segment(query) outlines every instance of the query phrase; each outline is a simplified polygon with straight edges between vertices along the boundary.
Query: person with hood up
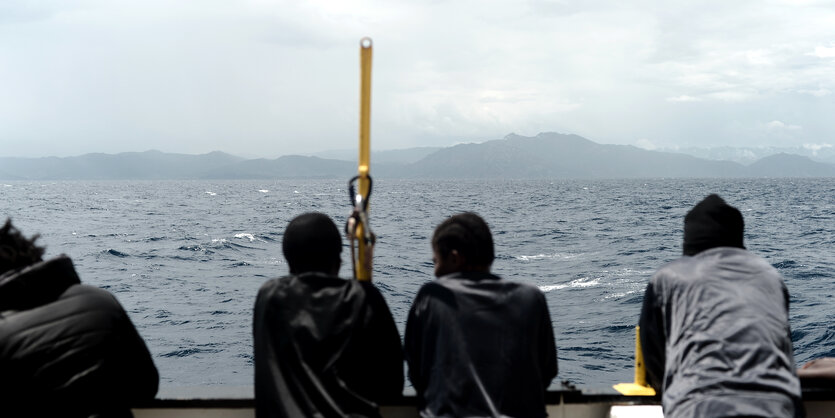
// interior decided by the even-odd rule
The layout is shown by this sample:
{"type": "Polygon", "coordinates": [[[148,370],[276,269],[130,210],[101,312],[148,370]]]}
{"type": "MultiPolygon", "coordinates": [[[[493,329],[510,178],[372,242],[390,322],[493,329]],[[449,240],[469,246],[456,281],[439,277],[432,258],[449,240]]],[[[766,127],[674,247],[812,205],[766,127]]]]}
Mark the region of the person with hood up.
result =
{"type": "Polygon", "coordinates": [[[546,417],[544,393],[557,373],[557,355],[550,316],[544,295],[536,286],[508,281],[490,273],[494,255],[493,239],[489,227],[483,219],[474,213],[463,213],[448,218],[437,227],[432,238],[436,280],[423,285],[415,298],[408,317],[404,343],[410,378],[417,393],[419,413],[425,417],[501,417],[546,417]]]}
{"type": "Polygon", "coordinates": [[[802,417],[801,391],[795,368],[788,314],[789,296],[781,276],[767,261],[746,250],[743,244],[744,221],[740,212],[712,193],[687,213],[684,223],[683,256],[657,270],[646,288],[640,320],[640,336],[649,384],[662,393],[662,405],[665,417],[802,417]]]}
{"type": "Polygon", "coordinates": [[[320,213],[306,213],[295,218],[287,225],[281,248],[289,266],[289,276],[268,280],[259,290],[255,304],[253,325],[256,417],[379,417],[378,404],[402,397],[403,381],[403,356],[400,337],[390,312],[380,292],[371,282],[341,279],[337,276],[341,263],[342,241],[337,227],[329,217],[320,213]]]}
{"type": "Polygon", "coordinates": [[[88,417],[131,417],[130,407],[139,402],[153,399],[158,389],[159,376],[148,349],[119,302],[107,291],[81,283],[70,258],[63,255],[43,262],[44,249],[35,245],[36,236],[27,240],[8,220],[0,230],[0,417],[88,417]]]}

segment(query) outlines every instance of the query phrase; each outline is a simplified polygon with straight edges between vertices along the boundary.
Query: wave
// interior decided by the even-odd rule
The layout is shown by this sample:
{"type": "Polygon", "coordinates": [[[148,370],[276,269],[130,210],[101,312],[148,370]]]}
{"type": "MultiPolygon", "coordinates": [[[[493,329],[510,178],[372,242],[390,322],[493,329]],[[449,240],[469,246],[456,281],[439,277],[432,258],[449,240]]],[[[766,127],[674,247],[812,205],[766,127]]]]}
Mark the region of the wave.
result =
{"type": "Polygon", "coordinates": [[[176,358],[187,357],[198,354],[205,353],[217,353],[223,350],[216,348],[208,348],[190,347],[179,349],[161,354],[161,357],[172,357],[176,358]]]}
{"type": "MultiPolygon", "coordinates": [[[[210,246],[214,249],[235,249],[235,250],[243,248],[244,249],[257,249],[256,247],[252,247],[243,245],[233,242],[231,242],[224,238],[217,238],[211,240],[211,244],[210,246]]],[[[251,241],[255,240],[254,236],[251,241]]],[[[250,235],[249,233],[244,235],[250,235]]]]}
{"type": "Polygon", "coordinates": [[[232,314],[232,312],[221,310],[215,310],[211,312],[210,311],[210,315],[227,315],[232,314]]]}
{"type": "Polygon", "coordinates": [[[573,254],[557,253],[552,254],[544,254],[528,255],[524,255],[514,256],[513,258],[520,261],[531,261],[549,259],[556,259],[565,260],[574,259],[582,256],[584,254],[573,254]]]}
{"type": "Polygon", "coordinates": [[[551,285],[547,285],[539,286],[539,288],[542,292],[547,293],[554,290],[559,290],[567,288],[584,288],[595,287],[601,284],[601,278],[596,278],[584,277],[582,278],[576,279],[566,284],[551,285]]]}
{"type": "Polygon", "coordinates": [[[782,269],[792,268],[798,266],[798,263],[793,260],[784,260],[773,264],[773,267],[779,270],[782,269]]]}
{"type": "Polygon", "coordinates": [[[601,299],[605,300],[616,299],[620,299],[628,296],[632,296],[627,299],[626,303],[630,304],[636,302],[634,301],[641,302],[643,298],[641,294],[642,290],[631,290],[624,292],[617,292],[606,295],[601,299]]]}
{"type": "MultiPolygon", "coordinates": [[[[639,294],[643,291],[645,284],[643,277],[651,273],[651,271],[635,270],[629,268],[626,268],[614,271],[601,271],[602,275],[595,277],[586,276],[573,280],[568,283],[538,286],[541,291],[545,293],[556,290],[569,289],[577,289],[592,288],[602,286],[613,287],[615,292],[607,295],[602,295],[604,300],[607,299],[620,298],[639,294]],[[642,277],[639,279],[632,279],[636,276],[642,277]]],[[[635,297],[643,297],[641,296],[634,296],[629,299],[630,301],[635,297]]]]}
{"type": "Polygon", "coordinates": [[[103,253],[101,254],[107,255],[111,255],[122,258],[129,257],[130,257],[130,255],[119,251],[114,249],[109,249],[101,252],[103,253]]]}
{"type": "MultiPolygon", "coordinates": [[[[186,245],[178,247],[178,250],[196,252],[201,252],[207,254],[212,254],[215,252],[202,245],[186,245]]],[[[184,259],[174,255],[173,259],[184,259]]],[[[186,258],[187,261],[191,259],[186,258]]]]}
{"type": "Polygon", "coordinates": [[[251,242],[255,241],[256,239],[257,238],[253,235],[248,233],[239,233],[234,235],[235,238],[246,238],[251,242]]]}

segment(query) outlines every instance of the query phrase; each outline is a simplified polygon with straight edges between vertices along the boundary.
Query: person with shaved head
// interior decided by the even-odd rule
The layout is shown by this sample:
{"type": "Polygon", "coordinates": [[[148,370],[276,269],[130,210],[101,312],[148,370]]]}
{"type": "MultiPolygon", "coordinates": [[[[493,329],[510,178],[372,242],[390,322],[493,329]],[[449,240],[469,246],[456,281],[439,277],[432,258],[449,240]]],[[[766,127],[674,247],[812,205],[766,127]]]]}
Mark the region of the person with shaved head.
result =
{"type": "Polygon", "coordinates": [[[284,233],[282,249],[289,268],[289,275],[267,281],[259,290],[254,310],[253,332],[254,337],[255,385],[256,417],[379,417],[378,404],[401,397],[403,385],[403,356],[400,338],[391,314],[379,290],[370,282],[342,279],[337,276],[341,265],[342,240],[337,227],[328,216],[320,213],[305,213],[292,220],[284,233]]]}

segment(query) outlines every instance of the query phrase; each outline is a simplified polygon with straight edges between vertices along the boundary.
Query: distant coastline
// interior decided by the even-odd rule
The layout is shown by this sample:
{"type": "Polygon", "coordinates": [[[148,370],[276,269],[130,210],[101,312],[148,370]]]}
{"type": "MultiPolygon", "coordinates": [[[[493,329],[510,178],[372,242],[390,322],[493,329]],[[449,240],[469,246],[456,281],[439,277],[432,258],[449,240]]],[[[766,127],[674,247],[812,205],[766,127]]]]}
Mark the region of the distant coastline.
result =
{"type": "MultiPolygon", "coordinates": [[[[381,178],[472,179],[605,178],[688,178],[835,177],[835,163],[816,161],[806,156],[782,152],[762,157],[748,164],[731,161],[701,158],[681,153],[641,149],[633,146],[600,144],[576,135],[553,133],[540,133],[532,138],[511,134],[502,139],[442,148],[418,148],[377,152],[372,155],[372,175],[381,178]]],[[[288,155],[273,159],[246,159],[221,152],[193,155],[147,151],[112,154],[87,154],[75,157],[17,158],[0,156],[0,180],[136,180],[348,178],[356,171],[355,162],[350,159],[348,151],[323,152],[315,156],[288,155]]]]}

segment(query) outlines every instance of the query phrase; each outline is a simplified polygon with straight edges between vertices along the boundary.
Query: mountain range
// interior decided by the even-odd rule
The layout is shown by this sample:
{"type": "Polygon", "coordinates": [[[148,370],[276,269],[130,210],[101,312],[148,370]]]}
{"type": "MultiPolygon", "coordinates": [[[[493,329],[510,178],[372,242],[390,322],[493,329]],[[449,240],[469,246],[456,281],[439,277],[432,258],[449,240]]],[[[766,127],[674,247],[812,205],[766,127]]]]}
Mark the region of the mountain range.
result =
{"type": "MultiPolygon", "coordinates": [[[[748,177],[835,177],[835,164],[813,161],[809,157],[782,153],[768,156],[746,165],[731,161],[718,161],[672,152],[647,150],[627,145],[599,144],[574,134],[540,133],[532,138],[511,134],[502,139],[437,148],[419,148],[372,153],[372,175],[379,178],[476,179],[504,178],[509,179],[565,178],[748,177]]],[[[0,157],[0,180],[102,180],[231,179],[344,178],[352,177],[356,171],[355,155],[348,151],[334,151],[313,156],[290,155],[272,159],[245,159],[221,152],[193,155],[148,151],[113,154],[87,154],[74,157],[22,158],[0,157]]]]}

